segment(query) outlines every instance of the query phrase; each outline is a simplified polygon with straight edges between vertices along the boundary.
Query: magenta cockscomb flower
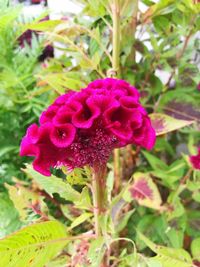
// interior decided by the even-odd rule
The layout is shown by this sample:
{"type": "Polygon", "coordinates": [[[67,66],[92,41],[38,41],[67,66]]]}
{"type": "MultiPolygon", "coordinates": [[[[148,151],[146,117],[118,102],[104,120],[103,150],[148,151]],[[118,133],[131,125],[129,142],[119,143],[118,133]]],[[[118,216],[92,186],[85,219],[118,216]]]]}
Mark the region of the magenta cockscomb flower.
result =
{"type": "Polygon", "coordinates": [[[85,88],[78,92],[71,91],[57,98],[54,103],[47,108],[41,115],[40,120],[40,126],[34,124],[29,127],[25,136],[22,140],[20,154],[22,156],[35,156],[33,164],[34,169],[43,174],[49,176],[51,167],[66,166],[71,169],[78,167],[82,167],[88,164],[93,167],[104,165],[108,160],[113,149],[125,146],[128,144],[133,144],[141,146],[147,149],[151,149],[154,145],[155,141],[155,132],[151,125],[150,120],[145,110],[139,102],[139,92],[126,81],[110,78],[98,80],[91,83],[85,88]]]}
{"type": "Polygon", "coordinates": [[[199,146],[197,155],[190,156],[190,161],[194,169],[200,170],[200,148],[199,146]]]}

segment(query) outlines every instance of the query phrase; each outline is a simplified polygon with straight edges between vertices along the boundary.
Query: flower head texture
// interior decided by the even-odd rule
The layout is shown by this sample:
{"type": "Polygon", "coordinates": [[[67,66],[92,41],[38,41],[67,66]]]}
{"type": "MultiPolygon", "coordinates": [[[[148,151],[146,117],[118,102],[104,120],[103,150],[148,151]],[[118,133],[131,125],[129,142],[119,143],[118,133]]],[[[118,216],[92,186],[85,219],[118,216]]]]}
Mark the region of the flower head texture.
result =
{"type": "Polygon", "coordinates": [[[194,155],[190,156],[190,161],[194,169],[200,170],[200,148],[199,146],[197,155],[194,155]]]}
{"type": "Polygon", "coordinates": [[[155,132],[151,125],[150,120],[145,110],[141,105],[139,101],[139,92],[126,81],[110,78],[96,80],[92,82],[85,88],[78,92],[71,91],[66,94],[60,96],[40,115],[40,127],[33,123],[27,130],[27,132],[21,143],[20,156],[35,156],[33,164],[34,169],[48,177],[50,174],[50,168],[62,166],[66,166],[70,169],[87,165],[94,167],[105,164],[108,160],[111,153],[114,148],[119,148],[131,144],[141,146],[149,150],[154,146],[155,140],[155,132]]]}

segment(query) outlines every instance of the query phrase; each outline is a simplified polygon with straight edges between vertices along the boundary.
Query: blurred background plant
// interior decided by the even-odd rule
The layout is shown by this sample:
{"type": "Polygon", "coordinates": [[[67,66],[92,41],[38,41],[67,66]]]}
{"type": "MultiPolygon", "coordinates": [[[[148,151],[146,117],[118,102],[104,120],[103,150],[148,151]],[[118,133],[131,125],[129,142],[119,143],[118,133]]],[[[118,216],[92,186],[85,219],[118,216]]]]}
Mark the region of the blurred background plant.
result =
{"type": "MultiPolygon", "coordinates": [[[[161,0],[156,2],[147,0],[107,1],[109,0],[93,1],[81,0],[75,2],[83,8],[80,14],[71,16],[65,15],[61,20],[42,20],[48,12],[31,21],[26,21],[21,14],[21,9],[6,1],[1,1],[0,12],[0,42],[1,46],[0,57],[0,156],[1,164],[0,168],[1,184],[0,212],[2,220],[0,226],[0,236],[4,236],[29,223],[56,219],[66,225],[68,230],[67,238],[62,227],[57,221],[41,223],[41,231],[35,246],[37,247],[42,236],[47,248],[54,239],[72,240],[73,246],[57,242],[52,254],[45,258],[45,250],[25,252],[29,261],[34,255],[33,266],[66,266],[66,262],[71,266],[99,266],[105,254],[104,266],[141,266],[186,267],[199,266],[200,258],[199,206],[200,200],[200,178],[199,171],[193,169],[189,162],[188,155],[195,154],[200,143],[200,93],[199,89],[200,43],[199,35],[200,23],[200,2],[189,0],[161,0]],[[116,166],[116,156],[109,162],[108,169],[107,186],[109,207],[101,226],[107,237],[106,241],[102,238],[89,242],[93,237],[90,231],[92,224],[92,207],[90,191],[87,186],[90,176],[88,169],[76,170],[69,175],[64,169],[55,173],[57,177],[46,178],[32,170],[31,166],[27,166],[24,173],[20,169],[28,159],[18,157],[20,139],[25,133],[27,126],[33,122],[38,122],[39,113],[57,96],[69,90],[79,90],[95,79],[102,78],[107,76],[117,76],[130,82],[140,91],[142,103],[149,112],[158,136],[155,148],[151,153],[129,146],[119,152],[116,166]],[[43,50],[46,45],[53,45],[55,57],[39,62],[43,50]],[[28,29],[30,40],[21,43],[20,39],[28,29]],[[44,265],[60,252],[65,245],[63,252],[48,265],[44,265]],[[151,196],[146,195],[145,187],[150,187],[151,196]],[[117,69],[113,49],[117,55],[117,69]],[[80,242],[74,235],[81,235],[80,242]],[[154,243],[159,244],[166,247],[157,247],[154,243]],[[57,229],[53,235],[51,229],[57,229]],[[106,250],[105,242],[110,249],[106,250]]],[[[26,232],[31,234],[35,231],[30,225],[26,232]]],[[[27,266],[20,255],[20,266],[27,266]]],[[[9,266],[6,257],[4,266],[9,266]]]]}
{"type": "Polygon", "coordinates": [[[48,103],[49,94],[34,95],[38,88],[35,74],[40,72],[43,66],[39,61],[49,55],[48,47],[43,54],[44,46],[44,42],[43,38],[28,30],[22,35],[25,25],[25,18],[21,15],[22,7],[18,6],[16,7],[10,6],[8,1],[1,1],[1,6],[0,11],[1,15],[0,24],[0,42],[1,46],[0,61],[0,90],[1,94],[0,103],[0,161],[1,159],[0,175],[2,178],[0,183],[1,185],[5,182],[10,182],[12,176],[16,176],[21,174],[20,168],[22,165],[23,160],[19,156],[19,142],[23,135],[27,127],[31,122],[38,121],[38,116],[48,103]]]}

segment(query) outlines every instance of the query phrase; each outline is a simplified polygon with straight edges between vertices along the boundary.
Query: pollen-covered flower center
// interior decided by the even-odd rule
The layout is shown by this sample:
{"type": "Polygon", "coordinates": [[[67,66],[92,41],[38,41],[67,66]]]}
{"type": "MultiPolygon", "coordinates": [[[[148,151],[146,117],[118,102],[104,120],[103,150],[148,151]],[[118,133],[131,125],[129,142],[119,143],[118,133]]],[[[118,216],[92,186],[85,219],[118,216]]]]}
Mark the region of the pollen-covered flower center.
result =
{"type": "Polygon", "coordinates": [[[73,153],[76,164],[77,165],[72,167],[79,167],[88,164],[92,166],[95,164],[105,164],[107,161],[113,149],[116,147],[117,143],[117,139],[115,136],[111,135],[111,136],[103,129],[95,129],[88,137],[88,133],[84,133],[84,130],[79,130],[77,138],[70,148],[73,153]]]}

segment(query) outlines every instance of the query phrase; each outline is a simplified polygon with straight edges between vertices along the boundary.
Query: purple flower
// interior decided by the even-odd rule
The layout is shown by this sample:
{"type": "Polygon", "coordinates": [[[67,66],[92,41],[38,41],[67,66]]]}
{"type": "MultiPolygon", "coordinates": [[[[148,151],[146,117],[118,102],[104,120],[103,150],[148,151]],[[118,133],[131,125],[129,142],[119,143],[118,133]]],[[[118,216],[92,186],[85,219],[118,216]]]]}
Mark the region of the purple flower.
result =
{"type": "Polygon", "coordinates": [[[198,154],[196,155],[190,156],[190,161],[194,169],[200,170],[200,146],[198,149],[198,154]]]}
{"type": "Polygon", "coordinates": [[[41,114],[39,128],[35,123],[28,128],[26,135],[22,140],[20,154],[22,156],[35,156],[33,164],[34,169],[43,174],[49,176],[51,167],[58,167],[63,165],[71,169],[88,165],[95,167],[101,166],[107,162],[113,149],[125,146],[128,144],[133,144],[141,146],[147,149],[152,149],[155,142],[155,132],[151,125],[150,120],[145,110],[141,105],[139,101],[139,92],[126,81],[110,78],[98,80],[91,83],[79,92],[75,92],[71,91],[59,97],[41,114]]]}
{"type": "Polygon", "coordinates": [[[197,89],[200,90],[200,82],[197,86],[197,89]]]}

